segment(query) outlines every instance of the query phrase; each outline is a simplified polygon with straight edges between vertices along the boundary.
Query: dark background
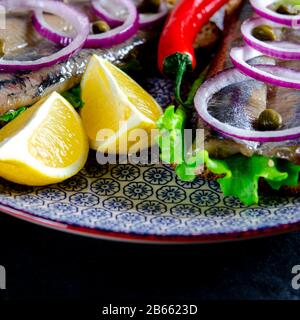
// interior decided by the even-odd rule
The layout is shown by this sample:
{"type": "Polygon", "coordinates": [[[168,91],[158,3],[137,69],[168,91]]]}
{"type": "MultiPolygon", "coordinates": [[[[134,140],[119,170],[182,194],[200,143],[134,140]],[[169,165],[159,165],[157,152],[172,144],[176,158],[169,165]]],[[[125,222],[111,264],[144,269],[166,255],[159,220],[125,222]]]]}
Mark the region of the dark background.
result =
{"type": "Polygon", "coordinates": [[[270,238],[231,243],[208,245],[170,246],[130,244],[91,239],[59,232],[34,225],[0,213],[0,265],[6,266],[7,276],[7,291],[0,290],[0,299],[8,302],[24,300],[44,301],[49,299],[103,301],[112,302],[116,300],[142,302],[166,300],[188,302],[210,299],[286,299],[299,300],[300,292],[291,288],[291,270],[294,265],[300,264],[300,233],[288,234],[270,238]]]}

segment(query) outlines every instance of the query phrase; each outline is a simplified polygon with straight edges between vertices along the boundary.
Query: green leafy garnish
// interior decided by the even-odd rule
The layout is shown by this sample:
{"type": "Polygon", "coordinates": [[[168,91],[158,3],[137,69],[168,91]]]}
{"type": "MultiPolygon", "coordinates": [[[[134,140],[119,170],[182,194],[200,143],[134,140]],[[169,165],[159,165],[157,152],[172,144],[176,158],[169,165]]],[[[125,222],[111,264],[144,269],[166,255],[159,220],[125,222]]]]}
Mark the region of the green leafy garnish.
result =
{"type": "Polygon", "coordinates": [[[4,115],[0,116],[0,122],[4,122],[7,123],[13,120],[27,109],[26,107],[21,107],[15,110],[11,110],[5,113],[4,115]]]}
{"type": "Polygon", "coordinates": [[[224,175],[224,177],[219,178],[218,181],[225,196],[234,196],[240,199],[244,204],[249,205],[255,204],[259,202],[258,189],[258,182],[260,178],[264,178],[269,184],[273,188],[277,190],[283,186],[297,186],[300,169],[300,167],[287,161],[279,160],[274,160],[267,157],[255,155],[251,157],[246,157],[242,155],[236,155],[224,160],[216,160],[210,158],[207,151],[200,151],[187,162],[184,162],[176,168],[176,172],[180,179],[187,181],[191,181],[195,179],[199,166],[204,165],[213,173],[219,175],[224,175]]]}
{"type": "Polygon", "coordinates": [[[70,102],[75,109],[79,109],[83,107],[84,106],[84,102],[81,99],[81,90],[80,86],[77,86],[67,91],[62,94],[63,97],[70,102]]]}
{"type": "Polygon", "coordinates": [[[159,131],[159,135],[157,138],[157,142],[160,148],[161,152],[161,161],[172,164],[178,164],[182,163],[184,157],[183,132],[185,124],[186,118],[186,112],[181,108],[177,108],[175,112],[175,106],[169,106],[165,111],[162,117],[158,120],[157,125],[159,131]]]}
{"type": "MultiPolygon", "coordinates": [[[[281,172],[277,169],[273,160],[269,158],[255,155],[249,158],[241,155],[237,155],[223,161],[231,173],[227,173],[224,178],[217,179],[225,196],[234,196],[239,198],[244,204],[249,205],[259,202],[258,189],[258,182],[261,177],[267,179],[267,180],[276,182],[284,180],[288,178],[288,173],[284,172],[281,172]]],[[[214,172],[213,169],[208,166],[208,169],[214,172]]]]}
{"type": "Polygon", "coordinates": [[[273,189],[278,190],[282,187],[285,186],[293,187],[298,186],[299,182],[299,180],[300,166],[288,161],[279,159],[276,162],[276,166],[281,172],[285,172],[289,175],[286,179],[279,181],[271,181],[267,180],[268,183],[273,189]]]}
{"type": "Polygon", "coordinates": [[[276,5],[280,5],[284,4],[287,5],[291,5],[295,6],[300,5],[300,0],[281,0],[277,2],[276,1],[276,5]]]}
{"type": "MultiPolygon", "coordinates": [[[[297,186],[300,171],[300,167],[287,161],[256,155],[249,157],[239,154],[223,160],[211,159],[207,151],[203,150],[197,151],[192,150],[187,157],[184,142],[184,128],[187,117],[190,113],[186,106],[177,108],[176,111],[174,106],[169,106],[157,123],[159,134],[157,139],[161,152],[161,158],[163,162],[176,165],[176,173],[181,180],[186,181],[193,181],[202,172],[205,167],[211,172],[221,177],[217,180],[225,196],[233,196],[238,198],[246,205],[251,205],[259,202],[258,188],[258,183],[261,178],[264,178],[272,188],[277,190],[284,186],[297,186]]],[[[189,95],[188,101],[192,101],[196,91],[205,78],[205,73],[196,80],[189,95]]]]}

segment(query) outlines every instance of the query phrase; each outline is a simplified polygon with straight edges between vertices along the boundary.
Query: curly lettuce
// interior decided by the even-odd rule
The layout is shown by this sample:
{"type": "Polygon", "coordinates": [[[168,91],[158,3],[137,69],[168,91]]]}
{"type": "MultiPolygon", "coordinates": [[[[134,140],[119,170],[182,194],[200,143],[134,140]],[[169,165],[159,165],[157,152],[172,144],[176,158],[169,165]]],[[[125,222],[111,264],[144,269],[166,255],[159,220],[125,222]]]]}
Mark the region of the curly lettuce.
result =
{"type": "Polygon", "coordinates": [[[180,179],[187,181],[195,180],[199,166],[205,165],[212,173],[223,176],[217,180],[220,185],[221,189],[225,196],[233,196],[238,198],[246,205],[250,205],[258,203],[259,199],[258,190],[258,180],[263,177],[272,188],[278,190],[283,186],[298,186],[300,167],[288,161],[256,155],[249,157],[239,154],[223,160],[211,159],[207,151],[201,151],[187,162],[183,162],[176,168],[176,172],[180,179]],[[194,171],[194,175],[186,175],[186,172],[191,172],[192,168],[194,171]],[[204,159],[202,163],[198,159],[204,159]]]}
{"type": "Polygon", "coordinates": [[[273,189],[278,190],[283,186],[298,186],[298,182],[300,170],[300,166],[294,164],[288,161],[256,155],[249,157],[239,154],[223,160],[217,159],[211,159],[207,151],[204,150],[196,152],[189,157],[184,156],[183,133],[185,123],[187,115],[185,111],[179,108],[176,111],[174,106],[170,106],[166,110],[164,114],[158,122],[159,135],[157,139],[161,153],[160,155],[163,162],[176,165],[176,173],[181,180],[186,181],[193,181],[196,177],[205,167],[214,174],[222,176],[217,180],[220,185],[221,189],[225,196],[233,196],[238,198],[246,205],[251,205],[259,202],[258,188],[259,179],[264,178],[273,189]],[[169,139],[169,143],[163,144],[163,137],[169,139]]]}
{"type": "Polygon", "coordinates": [[[181,108],[177,108],[175,111],[175,106],[171,105],[165,111],[162,117],[158,120],[157,125],[158,130],[159,128],[159,134],[157,138],[157,142],[160,148],[160,156],[162,161],[166,163],[174,164],[178,164],[182,163],[183,159],[183,152],[184,148],[183,141],[183,132],[187,116],[186,112],[181,108]],[[163,142],[167,141],[167,143],[163,142]]]}

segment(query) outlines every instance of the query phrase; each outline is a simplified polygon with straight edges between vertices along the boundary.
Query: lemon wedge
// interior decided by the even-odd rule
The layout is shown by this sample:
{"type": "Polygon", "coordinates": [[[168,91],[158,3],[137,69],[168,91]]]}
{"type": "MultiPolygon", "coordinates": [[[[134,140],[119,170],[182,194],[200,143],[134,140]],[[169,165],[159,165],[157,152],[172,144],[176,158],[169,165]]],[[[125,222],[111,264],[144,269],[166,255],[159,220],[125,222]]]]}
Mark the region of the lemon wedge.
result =
{"type": "Polygon", "coordinates": [[[81,93],[84,106],[81,110],[80,114],[92,149],[104,152],[111,152],[116,151],[116,153],[125,154],[130,150],[134,150],[135,145],[142,149],[150,146],[151,136],[151,129],[156,128],[156,122],[164,112],[155,100],[148,93],[126,74],[106,60],[94,54],[90,60],[85,73],[81,82],[81,93]],[[130,138],[130,133],[133,133],[135,129],[142,129],[143,133],[135,140],[130,138]]]}
{"type": "Polygon", "coordinates": [[[13,182],[27,185],[38,186],[46,185],[62,181],[74,175],[81,170],[87,160],[88,150],[88,140],[84,130],[82,122],[79,116],[72,106],[58,93],[54,92],[49,96],[41,100],[23,113],[0,130],[0,176],[13,182]]]}

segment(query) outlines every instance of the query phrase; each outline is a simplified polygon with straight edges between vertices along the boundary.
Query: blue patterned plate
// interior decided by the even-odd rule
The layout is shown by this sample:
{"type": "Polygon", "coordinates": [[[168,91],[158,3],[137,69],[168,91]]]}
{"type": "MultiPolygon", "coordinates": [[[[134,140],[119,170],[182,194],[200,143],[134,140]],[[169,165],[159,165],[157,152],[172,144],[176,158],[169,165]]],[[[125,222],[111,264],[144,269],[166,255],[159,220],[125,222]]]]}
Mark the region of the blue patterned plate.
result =
{"type": "MultiPolygon", "coordinates": [[[[155,165],[137,166],[129,164],[124,165],[100,166],[96,161],[95,156],[91,156],[85,168],[76,176],[62,183],[46,187],[33,188],[12,184],[0,179],[0,210],[20,218],[46,226],[65,231],[102,238],[147,242],[170,243],[211,242],[253,237],[293,230],[300,228],[300,196],[290,197],[262,196],[259,205],[247,207],[235,198],[223,196],[217,183],[212,181],[206,181],[200,178],[191,183],[181,181],[175,175],[171,167],[163,165],[155,165]]],[[[170,100],[171,84],[165,80],[157,81],[151,81],[148,89],[162,105],[166,105],[170,100]]]]}

